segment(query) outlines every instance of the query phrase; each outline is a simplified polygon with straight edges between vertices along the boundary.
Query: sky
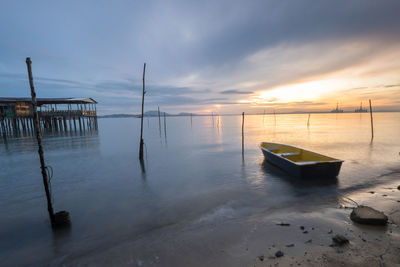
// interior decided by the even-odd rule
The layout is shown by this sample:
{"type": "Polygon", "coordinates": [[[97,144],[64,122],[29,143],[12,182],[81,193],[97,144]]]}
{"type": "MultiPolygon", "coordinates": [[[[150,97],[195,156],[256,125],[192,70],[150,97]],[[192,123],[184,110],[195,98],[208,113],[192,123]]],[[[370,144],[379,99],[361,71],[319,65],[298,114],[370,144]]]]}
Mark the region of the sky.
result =
{"type": "Polygon", "coordinates": [[[376,111],[400,111],[400,0],[351,0],[319,1],[305,0],[287,1],[265,0],[161,1],[106,0],[66,1],[18,1],[0,0],[0,97],[30,97],[30,92],[25,61],[26,57],[31,57],[35,86],[38,97],[91,97],[99,102],[97,109],[100,114],[140,113],[143,63],[146,62],[146,86],[145,111],[159,109],[172,113],[184,112],[229,114],[236,113],[307,112],[330,111],[337,104],[346,111],[354,110],[362,102],[365,107],[370,98],[376,111]]]}

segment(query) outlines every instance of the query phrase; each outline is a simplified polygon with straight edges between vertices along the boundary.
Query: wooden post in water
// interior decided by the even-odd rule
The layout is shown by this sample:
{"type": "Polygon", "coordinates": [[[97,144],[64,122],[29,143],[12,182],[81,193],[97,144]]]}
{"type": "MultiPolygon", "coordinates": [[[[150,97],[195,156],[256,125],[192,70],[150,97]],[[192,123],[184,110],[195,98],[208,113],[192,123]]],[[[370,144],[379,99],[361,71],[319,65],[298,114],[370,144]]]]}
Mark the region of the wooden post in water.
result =
{"type": "Polygon", "coordinates": [[[190,113],[190,116],[191,126],[192,128],[192,113],[190,113]]]}
{"type": "Polygon", "coordinates": [[[145,75],[146,63],[144,63],[143,70],[143,78],[142,99],[141,119],[141,125],[140,140],[139,157],[140,160],[143,160],[143,124],[144,108],[144,104],[145,86],[145,75]]]}
{"type": "Polygon", "coordinates": [[[164,114],[164,129],[165,139],[167,137],[166,128],[166,112],[164,112],[163,116],[164,114]]]}
{"type": "Polygon", "coordinates": [[[159,133],[161,139],[161,125],[160,110],[158,105],[158,112],[159,126],[159,133]]]}
{"type": "Polygon", "coordinates": [[[242,112],[242,154],[244,154],[244,124],[245,114],[246,113],[242,112]]]}
{"type": "Polygon", "coordinates": [[[307,127],[309,127],[310,117],[310,113],[308,116],[307,127]]]}
{"type": "Polygon", "coordinates": [[[375,138],[374,137],[373,121],[372,110],[371,98],[370,100],[369,98],[370,113],[371,129],[371,135],[372,133],[371,139],[375,138]]]}
{"type": "Polygon", "coordinates": [[[34,123],[37,140],[38,146],[38,152],[40,160],[41,170],[43,181],[44,186],[46,194],[47,204],[48,211],[51,223],[54,227],[55,222],[55,218],[53,209],[51,201],[50,188],[49,190],[48,180],[44,158],[42,144],[42,140],[38,116],[36,94],[34,88],[32,73],[31,68],[31,61],[29,57],[25,59],[26,61],[28,71],[29,81],[31,91],[31,95],[33,108],[34,123]]]}

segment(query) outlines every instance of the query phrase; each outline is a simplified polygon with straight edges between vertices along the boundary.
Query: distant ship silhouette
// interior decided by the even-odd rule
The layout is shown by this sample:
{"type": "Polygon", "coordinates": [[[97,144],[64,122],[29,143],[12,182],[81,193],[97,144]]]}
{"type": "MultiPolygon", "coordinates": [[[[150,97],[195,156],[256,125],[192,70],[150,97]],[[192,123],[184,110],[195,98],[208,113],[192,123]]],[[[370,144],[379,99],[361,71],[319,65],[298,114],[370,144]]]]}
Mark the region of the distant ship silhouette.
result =
{"type": "Polygon", "coordinates": [[[343,113],[343,110],[341,109],[339,109],[338,104],[337,102],[337,106],[336,109],[331,110],[331,113],[343,113]]]}
{"type": "Polygon", "coordinates": [[[367,109],[363,109],[362,106],[362,101],[360,104],[360,108],[359,109],[355,109],[355,112],[358,113],[364,113],[369,111],[367,109]]]}

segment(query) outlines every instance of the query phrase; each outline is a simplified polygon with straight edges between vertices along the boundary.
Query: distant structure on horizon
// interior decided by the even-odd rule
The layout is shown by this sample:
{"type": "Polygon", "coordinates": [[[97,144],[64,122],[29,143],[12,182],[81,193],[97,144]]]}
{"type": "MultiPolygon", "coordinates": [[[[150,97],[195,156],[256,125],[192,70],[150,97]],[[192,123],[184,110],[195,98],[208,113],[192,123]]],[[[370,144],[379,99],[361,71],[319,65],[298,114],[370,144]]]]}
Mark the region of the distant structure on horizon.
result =
{"type": "Polygon", "coordinates": [[[360,108],[359,109],[355,109],[355,113],[365,113],[369,111],[367,109],[363,109],[362,106],[362,101],[360,104],[360,108]]]}
{"type": "Polygon", "coordinates": [[[340,110],[337,102],[337,106],[336,109],[331,110],[331,113],[343,113],[343,111],[341,108],[340,110]]]}

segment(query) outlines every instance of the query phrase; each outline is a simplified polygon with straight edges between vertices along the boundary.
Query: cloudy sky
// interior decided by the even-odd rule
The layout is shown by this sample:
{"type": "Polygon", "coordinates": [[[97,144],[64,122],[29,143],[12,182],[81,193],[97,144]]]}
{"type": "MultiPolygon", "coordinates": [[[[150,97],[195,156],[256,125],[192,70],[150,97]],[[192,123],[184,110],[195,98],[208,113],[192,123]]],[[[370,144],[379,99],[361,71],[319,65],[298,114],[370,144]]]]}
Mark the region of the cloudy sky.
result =
{"type": "Polygon", "coordinates": [[[98,109],[102,114],[121,113],[138,113],[140,109],[142,67],[147,62],[146,80],[147,84],[146,110],[154,110],[158,106],[169,112],[184,112],[255,113],[259,112],[324,111],[334,108],[337,102],[346,110],[353,110],[362,100],[365,106],[370,97],[378,110],[400,110],[400,1],[353,0],[317,1],[306,0],[286,1],[234,1],[142,1],[124,0],[106,1],[100,0],[74,1],[16,1],[1,0],[0,5],[0,96],[29,96],[25,59],[29,55],[33,62],[33,71],[38,97],[92,97],[99,102],[98,109]]]}

